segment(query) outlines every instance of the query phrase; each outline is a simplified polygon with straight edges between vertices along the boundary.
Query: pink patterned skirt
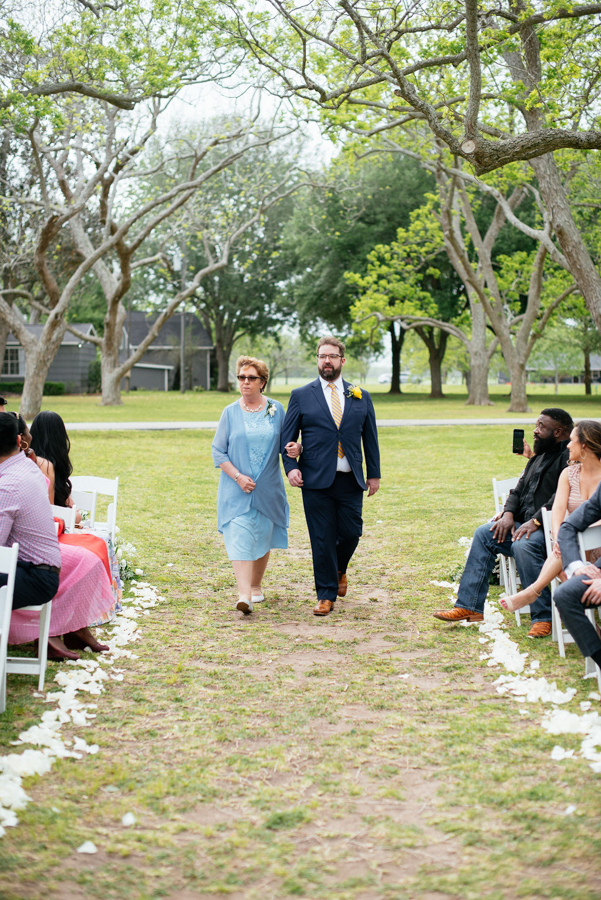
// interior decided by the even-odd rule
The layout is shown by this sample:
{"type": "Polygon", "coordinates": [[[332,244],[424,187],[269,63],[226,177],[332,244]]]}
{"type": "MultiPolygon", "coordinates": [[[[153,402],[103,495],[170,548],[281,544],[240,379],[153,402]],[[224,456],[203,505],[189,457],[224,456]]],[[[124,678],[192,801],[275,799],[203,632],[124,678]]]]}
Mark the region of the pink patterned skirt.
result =
{"type": "MultiPolygon", "coordinates": [[[[104,618],[106,613],[115,603],[111,583],[102,560],[94,553],[87,549],[60,543],[61,569],[58,591],[52,602],[52,608],[50,620],[50,636],[62,635],[79,629],[104,618]]],[[[39,613],[17,610],[12,613],[8,640],[9,644],[29,643],[39,637],[39,613]]]]}

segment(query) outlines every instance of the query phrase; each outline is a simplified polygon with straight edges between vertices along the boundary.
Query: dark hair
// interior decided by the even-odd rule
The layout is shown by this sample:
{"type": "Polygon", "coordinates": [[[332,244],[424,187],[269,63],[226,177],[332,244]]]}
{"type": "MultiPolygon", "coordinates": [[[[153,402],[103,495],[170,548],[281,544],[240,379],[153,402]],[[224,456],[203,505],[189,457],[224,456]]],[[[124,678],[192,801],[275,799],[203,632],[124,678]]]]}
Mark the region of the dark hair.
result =
{"type": "Polygon", "coordinates": [[[578,441],[582,444],[585,444],[598,459],[601,459],[601,424],[593,420],[582,420],[575,425],[575,429],[578,441]]]}
{"type": "Polygon", "coordinates": [[[15,417],[17,418],[18,424],[18,432],[22,437],[27,429],[27,424],[21,415],[14,413],[15,417]]]}
{"type": "Polygon", "coordinates": [[[0,456],[6,456],[17,450],[18,424],[16,417],[7,413],[0,413],[0,456]]]}
{"type": "Polygon", "coordinates": [[[574,425],[572,418],[566,411],[560,408],[547,408],[542,410],[540,415],[544,415],[549,417],[562,426],[565,430],[570,431],[573,429],[574,425]]]}
{"type": "Polygon", "coordinates": [[[326,335],[319,340],[317,347],[317,353],[319,353],[321,347],[325,345],[329,345],[337,347],[341,356],[344,357],[345,353],[345,346],[343,342],[337,338],[331,335],[326,335]]]}
{"type": "Polygon", "coordinates": [[[63,420],[57,413],[50,411],[43,411],[38,414],[33,421],[30,429],[31,437],[31,446],[37,456],[47,460],[53,464],[55,473],[54,496],[54,505],[65,507],[71,492],[72,486],[69,478],[74,470],[69,457],[70,443],[63,420]]]}

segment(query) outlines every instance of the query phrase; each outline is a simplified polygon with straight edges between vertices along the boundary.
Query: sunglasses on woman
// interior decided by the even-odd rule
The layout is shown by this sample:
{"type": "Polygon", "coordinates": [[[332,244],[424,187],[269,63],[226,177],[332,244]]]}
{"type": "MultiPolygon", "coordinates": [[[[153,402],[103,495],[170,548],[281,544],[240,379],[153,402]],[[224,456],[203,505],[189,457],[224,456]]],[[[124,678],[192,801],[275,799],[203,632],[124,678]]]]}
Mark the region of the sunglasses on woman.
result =
{"type": "Polygon", "coordinates": [[[247,381],[252,382],[256,382],[254,381],[261,380],[259,376],[245,375],[238,375],[237,378],[239,382],[247,381]]]}

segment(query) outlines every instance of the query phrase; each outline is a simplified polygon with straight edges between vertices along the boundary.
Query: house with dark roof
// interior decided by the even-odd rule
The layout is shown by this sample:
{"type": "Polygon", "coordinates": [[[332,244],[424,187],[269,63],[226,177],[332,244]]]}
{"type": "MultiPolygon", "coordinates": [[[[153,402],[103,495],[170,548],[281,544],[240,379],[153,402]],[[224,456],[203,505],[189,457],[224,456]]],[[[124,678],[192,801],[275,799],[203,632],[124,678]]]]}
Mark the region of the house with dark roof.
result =
{"type": "MultiPolygon", "coordinates": [[[[92,342],[82,340],[67,331],[48,371],[47,381],[64,383],[66,393],[82,393],[88,390],[88,374],[90,365],[96,358],[96,347],[92,342]]],[[[11,332],[7,340],[0,381],[0,387],[2,382],[23,382],[25,373],[25,356],[24,351],[16,337],[11,332]]],[[[35,336],[39,336],[44,328],[43,324],[27,324],[26,329],[35,336]]],[[[77,328],[85,334],[96,335],[94,327],[91,323],[78,324],[77,328]]]]}
{"type": "MultiPolygon", "coordinates": [[[[165,323],[158,336],[131,370],[129,377],[129,390],[169,390],[180,383],[181,337],[182,315],[177,314],[165,323]]],[[[96,345],[66,332],[60,347],[49,369],[47,381],[64,382],[66,393],[82,393],[88,391],[88,376],[90,364],[96,360],[96,345]]],[[[213,347],[210,337],[196,315],[186,312],[184,319],[185,388],[190,389],[199,386],[207,390],[210,385],[210,354],[213,347]]],[[[120,362],[124,362],[148,334],[157,316],[138,311],[130,311],[126,319],[119,356],[120,362]]],[[[7,341],[0,382],[23,382],[25,373],[25,358],[23,348],[11,332],[7,341]]],[[[94,326],[90,323],[72,323],[81,333],[95,335],[94,326]]],[[[43,328],[43,324],[25,325],[32,334],[39,335],[43,328]]],[[[122,380],[122,389],[127,388],[126,379],[122,380]]]]}
{"type": "MultiPolygon", "coordinates": [[[[147,349],[140,361],[136,363],[130,373],[129,390],[143,389],[150,390],[169,390],[180,383],[182,319],[182,313],[176,313],[163,326],[156,339],[147,349]]],[[[184,313],[184,368],[185,386],[187,390],[197,387],[210,388],[210,354],[213,347],[211,339],[197,316],[192,313],[184,313]]],[[[148,334],[157,317],[141,311],[130,310],[125,321],[119,359],[122,363],[133,353],[148,334]]],[[[122,388],[126,386],[124,378],[122,388]]]]}

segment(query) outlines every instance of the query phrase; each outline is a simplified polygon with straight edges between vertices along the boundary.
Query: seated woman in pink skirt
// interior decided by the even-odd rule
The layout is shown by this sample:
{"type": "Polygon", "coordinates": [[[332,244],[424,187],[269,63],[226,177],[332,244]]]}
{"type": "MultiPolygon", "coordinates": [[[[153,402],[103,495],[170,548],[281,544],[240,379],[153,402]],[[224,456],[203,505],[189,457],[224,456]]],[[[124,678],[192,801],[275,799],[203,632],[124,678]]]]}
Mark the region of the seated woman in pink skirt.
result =
{"type": "MultiPolygon", "coordinates": [[[[60,659],[80,659],[79,655],[68,648],[63,640],[83,646],[90,646],[93,651],[109,650],[108,646],[97,642],[87,626],[105,616],[106,611],[114,605],[112,586],[101,558],[95,553],[86,548],[60,543],[61,567],[58,591],[53,600],[50,619],[49,658],[60,659]]],[[[8,640],[10,644],[30,643],[39,636],[39,614],[16,609],[12,614],[8,640]]],[[[28,453],[31,443],[31,436],[24,421],[20,418],[21,446],[28,453]]],[[[44,460],[38,460],[39,467],[44,471],[44,460]]],[[[52,481],[45,473],[52,491],[52,481]]]]}

